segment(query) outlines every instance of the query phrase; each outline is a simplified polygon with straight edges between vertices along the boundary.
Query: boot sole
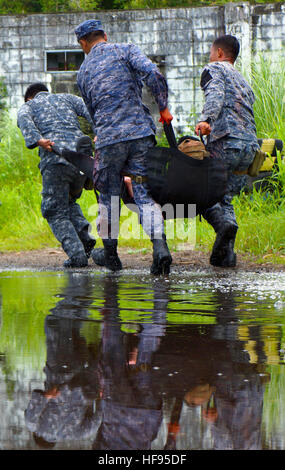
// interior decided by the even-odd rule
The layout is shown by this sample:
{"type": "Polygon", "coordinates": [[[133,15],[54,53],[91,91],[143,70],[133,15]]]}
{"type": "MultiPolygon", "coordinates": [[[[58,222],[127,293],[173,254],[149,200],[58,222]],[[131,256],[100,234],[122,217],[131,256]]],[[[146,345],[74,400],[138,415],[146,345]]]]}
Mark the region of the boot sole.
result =
{"type": "Polygon", "coordinates": [[[102,262],[98,260],[94,261],[96,260],[93,258],[93,262],[97,265],[103,267],[105,267],[113,272],[118,271],[123,269],[122,264],[118,264],[117,266],[111,265],[109,265],[102,261],[102,262]]]}
{"type": "Polygon", "coordinates": [[[76,268],[83,268],[88,266],[88,262],[86,263],[79,263],[63,264],[63,268],[65,269],[76,268]]]}

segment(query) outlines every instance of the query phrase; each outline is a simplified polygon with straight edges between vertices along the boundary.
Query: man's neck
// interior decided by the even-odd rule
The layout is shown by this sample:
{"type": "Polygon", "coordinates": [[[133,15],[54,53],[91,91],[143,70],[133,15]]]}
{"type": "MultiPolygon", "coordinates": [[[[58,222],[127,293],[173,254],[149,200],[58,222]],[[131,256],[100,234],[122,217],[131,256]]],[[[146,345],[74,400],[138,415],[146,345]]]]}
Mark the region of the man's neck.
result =
{"type": "Polygon", "coordinates": [[[233,66],[235,61],[231,58],[233,57],[227,57],[225,56],[221,58],[221,61],[226,62],[230,62],[233,66]]]}
{"type": "Polygon", "coordinates": [[[87,51],[87,55],[91,50],[93,48],[100,43],[102,43],[107,42],[103,39],[100,39],[90,44],[90,48],[88,52],[87,51]]]}
{"type": "Polygon", "coordinates": [[[227,62],[234,66],[234,61],[233,63],[232,59],[228,58],[224,58],[222,59],[217,60],[214,62],[227,62]]]}

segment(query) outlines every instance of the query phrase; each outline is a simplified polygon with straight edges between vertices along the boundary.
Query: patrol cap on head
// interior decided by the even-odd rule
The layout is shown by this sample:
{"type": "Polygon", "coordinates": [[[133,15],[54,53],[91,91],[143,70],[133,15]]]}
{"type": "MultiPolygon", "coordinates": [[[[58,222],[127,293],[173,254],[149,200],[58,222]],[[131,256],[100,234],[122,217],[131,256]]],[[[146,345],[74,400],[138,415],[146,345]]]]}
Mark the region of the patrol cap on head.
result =
{"type": "Polygon", "coordinates": [[[83,22],[75,29],[75,33],[78,41],[84,36],[92,32],[99,31],[104,31],[100,20],[87,20],[83,22]]]}

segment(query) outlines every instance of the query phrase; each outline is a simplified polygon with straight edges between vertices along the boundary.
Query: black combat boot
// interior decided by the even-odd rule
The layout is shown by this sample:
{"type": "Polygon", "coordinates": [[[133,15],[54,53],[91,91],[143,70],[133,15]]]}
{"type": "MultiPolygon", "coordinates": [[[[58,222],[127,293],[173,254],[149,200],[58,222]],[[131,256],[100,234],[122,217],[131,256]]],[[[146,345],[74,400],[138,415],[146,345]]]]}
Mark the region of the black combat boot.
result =
{"type": "Polygon", "coordinates": [[[79,268],[88,266],[88,259],[86,255],[82,253],[78,255],[70,257],[69,259],[65,260],[63,264],[64,268],[79,268]]]}
{"type": "Polygon", "coordinates": [[[234,252],[234,244],[238,227],[237,223],[233,220],[226,218],[221,205],[218,203],[206,210],[203,216],[208,223],[213,227],[216,233],[216,240],[215,240],[210,258],[210,264],[219,267],[236,267],[236,255],[234,252]]]}
{"type": "Polygon", "coordinates": [[[103,240],[104,249],[96,249],[92,251],[91,255],[94,262],[100,266],[104,266],[112,271],[117,271],[122,269],[122,264],[118,255],[117,250],[117,244],[118,244],[117,240],[110,239],[103,240]]]}
{"type": "Polygon", "coordinates": [[[91,256],[95,264],[99,265],[100,266],[105,266],[105,259],[104,248],[95,248],[97,249],[93,249],[91,253],[91,256]]]}
{"type": "Polygon", "coordinates": [[[84,248],[87,258],[89,258],[93,249],[96,244],[96,242],[95,238],[92,237],[89,232],[89,226],[86,226],[78,235],[84,247],[84,248]]]}
{"type": "Polygon", "coordinates": [[[150,272],[155,275],[159,275],[161,274],[166,275],[170,273],[170,266],[172,262],[172,258],[168,248],[166,240],[166,236],[163,234],[161,239],[152,239],[153,247],[153,261],[150,272]]]}
{"type": "Polygon", "coordinates": [[[91,238],[89,240],[83,241],[82,241],[87,258],[90,258],[92,251],[96,243],[96,240],[91,238]]]}

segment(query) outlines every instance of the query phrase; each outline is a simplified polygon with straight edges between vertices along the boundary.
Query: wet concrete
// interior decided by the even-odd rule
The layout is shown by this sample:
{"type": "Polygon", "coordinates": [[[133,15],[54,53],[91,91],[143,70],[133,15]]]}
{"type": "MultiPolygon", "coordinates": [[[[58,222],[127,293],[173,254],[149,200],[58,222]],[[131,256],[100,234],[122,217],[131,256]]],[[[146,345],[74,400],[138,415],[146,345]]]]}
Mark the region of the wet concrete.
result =
{"type": "Polygon", "coordinates": [[[147,269],[139,270],[128,269],[115,275],[102,270],[64,272],[60,271],[3,270],[0,274],[1,316],[0,343],[0,409],[2,417],[0,428],[0,449],[121,449],[189,450],[236,449],[285,449],[285,407],[283,398],[285,390],[285,272],[215,271],[203,268],[190,270],[180,267],[167,277],[151,277],[147,269]]]}

